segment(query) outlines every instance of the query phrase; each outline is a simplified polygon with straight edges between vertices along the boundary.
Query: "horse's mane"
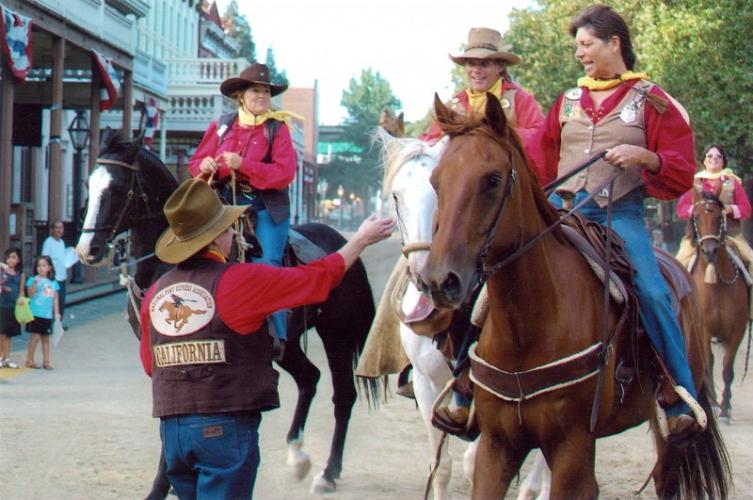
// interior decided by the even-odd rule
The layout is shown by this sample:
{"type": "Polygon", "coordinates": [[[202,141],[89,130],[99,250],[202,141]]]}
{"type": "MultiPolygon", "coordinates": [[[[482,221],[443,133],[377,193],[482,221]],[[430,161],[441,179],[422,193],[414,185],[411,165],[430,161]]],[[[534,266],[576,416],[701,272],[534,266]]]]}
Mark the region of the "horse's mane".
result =
{"type": "Polygon", "coordinates": [[[119,157],[124,161],[132,161],[133,155],[139,155],[139,159],[142,164],[146,163],[154,167],[151,171],[159,175],[161,181],[169,183],[167,184],[176,188],[178,184],[177,180],[157,154],[150,150],[136,144],[120,130],[108,130],[103,138],[100,152],[100,156],[110,156],[119,157]]]}
{"type": "Polygon", "coordinates": [[[404,164],[411,160],[421,156],[428,156],[438,161],[444,148],[441,146],[431,146],[425,142],[418,139],[410,138],[395,138],[383,129],[378,128],[373,137],[373,141],[381,144],[382,148],[381,155],[381,161],[384,166],[383,193],[388,194],[392,189],[392,184],[396,175],[404,164]]]}
{"type": "Polygon", "coordinates": [[[721,209],[724,210],[724,205],[720,199],[715,193],[708,191],[703,190],[699,193],[701,198],[714,203],[721,209]]]}

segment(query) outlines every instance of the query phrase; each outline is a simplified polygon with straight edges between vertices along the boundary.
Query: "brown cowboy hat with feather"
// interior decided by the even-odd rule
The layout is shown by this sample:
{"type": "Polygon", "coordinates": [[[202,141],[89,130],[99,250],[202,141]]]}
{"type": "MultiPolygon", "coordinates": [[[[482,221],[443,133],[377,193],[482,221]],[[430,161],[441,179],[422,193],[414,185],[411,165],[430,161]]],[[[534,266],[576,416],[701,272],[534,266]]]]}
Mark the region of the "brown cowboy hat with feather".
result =
{"type": "Polygon", "coordinates": [[[220,92],[227,97],[233,97],[233,94],[240,90],[244,90],[254,84],[261,84],[269,87],[271,96],[276,96],[287,90],[288,85],[275,85],[270,83],[270,71],[266,64],[258,63],[254,63],[242,70],[238,77],[229,78],[222,82],[220,86],[220,92]]]}
{"type": "Polygon", "coordinates": [[[176,264],[186,260],[210,244],[238,219],[248,207],[223,205],[215,192],[206,182],[198,178],[185,180],[168,199],[163,210],[170,226],[163,232],[156,244],[156,256],[166,263],[176,264]]]}
{"type": "Polygon", "coordinates": [[[449,55],[450,59],[457,64],[464,65],[468,59],[480,59],[501,60],[507,65],[514,65],[521,62],[521,58],[517,55],[511,52],[511,46],[503,45],[501,33],[493,29],[480,27],[482,28],[471,28],[468,35],[468,41],[466,45],[464,53],[459,55],[449,55]]]}

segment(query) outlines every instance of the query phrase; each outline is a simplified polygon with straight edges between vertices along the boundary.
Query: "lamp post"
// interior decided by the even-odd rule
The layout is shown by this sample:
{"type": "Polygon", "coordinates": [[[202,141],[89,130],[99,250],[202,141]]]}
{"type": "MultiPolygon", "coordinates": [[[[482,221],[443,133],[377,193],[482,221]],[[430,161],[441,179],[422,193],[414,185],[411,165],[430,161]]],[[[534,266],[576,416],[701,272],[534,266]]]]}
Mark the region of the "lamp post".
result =
{"type": "MultiPolygon", "coordinates": [[[[78,238],[78,225],[80,220],[82,181],[82,152],[88,145],[90,134],[90,128],[85,116],[83,109],[76,109],[76,115],[69,126],[68,130],[71,142],[75,148],[75,152],[73,176],[73,206],[72,211],[74,223],[76,224],[76,235],[78,238]]],[[[72,283],[81,283],[81,270],[80,265],[76,265],[73,269],[72,283]]]]}
{"type": "Polygon", "coordinates": [[[342,185],[339,185],[337,192],[338,195],[340,200],[340,214],[339,227],[342,231],[343,227],[343,221],[344,199],[344,195],[345,191],[342,185]]]}
{"type": "Polygon", "coordinates": [[[355,195],[352,191],[350,194],[350,219],[349,224],[351,228],[355,227],[355,216],[354,209],[355,195]]]}

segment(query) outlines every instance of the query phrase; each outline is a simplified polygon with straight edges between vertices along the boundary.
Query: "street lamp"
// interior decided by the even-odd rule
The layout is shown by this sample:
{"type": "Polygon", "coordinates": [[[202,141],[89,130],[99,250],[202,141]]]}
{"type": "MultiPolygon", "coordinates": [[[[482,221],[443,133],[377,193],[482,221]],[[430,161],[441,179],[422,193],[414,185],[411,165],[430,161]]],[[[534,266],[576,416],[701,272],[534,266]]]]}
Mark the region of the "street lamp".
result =
{"type": "MultiPolygon", "coordinates": [[[[82,181],[82,152],[88,145],[90,134],[90,128],[85,116],[83,109],[76,109],[76,115],[69,126],[68,130],[71,141],[75,149],[75,154],[73,176],[73,219],[76,226],[76,233],[78,233],[78,225],[80,220],[82,181]]],[[[80,270],[80,266],[74,266],[73,273],[72,282],[81,282],[80,270]]]]}
{"type": "Polygon", "coordinates": [[[340,200],[340,217],[339,226],[342,231],[343,225],[343,219],[344,199],[344,195],[345,191],[342,185],[339,185],[337,192],[338,195],[340,200]]]}
{"type": "Polygon", "coordinates": [[[354,226],[355,216],[354,209],[355,195],[352,191],[350,194],[350,225],[352,229],[354,226]]]}

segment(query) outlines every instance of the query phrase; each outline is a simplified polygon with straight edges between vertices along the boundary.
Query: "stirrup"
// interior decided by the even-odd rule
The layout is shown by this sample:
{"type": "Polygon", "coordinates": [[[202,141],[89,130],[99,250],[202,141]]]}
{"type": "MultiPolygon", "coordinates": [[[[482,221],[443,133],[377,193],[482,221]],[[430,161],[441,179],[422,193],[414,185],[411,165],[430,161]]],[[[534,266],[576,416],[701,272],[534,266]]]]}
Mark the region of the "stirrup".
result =
{"type": "Polygon", "coordinates": [[[454,388],[455,383],[455,379],[451,378],[447,383],[445,387],[437,397],[432,407],[432,417],[431,421],[432,425],[438,429],[467,441],[474,441],[480,433],[475,416],[475,402],[472,400],[467,423],[464,425],[459,425],[448,419],[438,411],[454,388]]]}
{"type": "MultiPolygon", "coordinates": [[[[690,407],[694,418],[701,431],[707,430],[708,419],[705,411],[698,402],[690,394],[685,388],[679,385],[674,385],[673,388],[682,401],[690,407]]],[[[668,419],[665,411],[658,402],[655,402],[657,421],[660,434],[665,441],[673,441],[670,435],[667,421],[668,419]]]]}

